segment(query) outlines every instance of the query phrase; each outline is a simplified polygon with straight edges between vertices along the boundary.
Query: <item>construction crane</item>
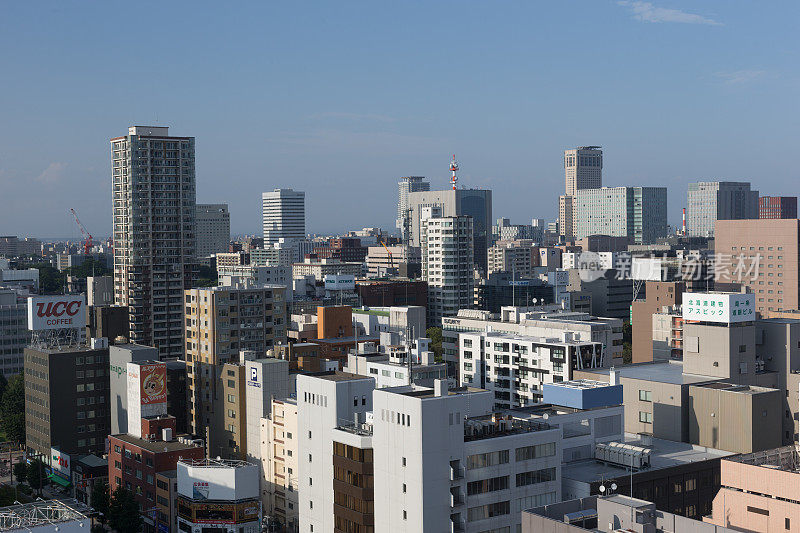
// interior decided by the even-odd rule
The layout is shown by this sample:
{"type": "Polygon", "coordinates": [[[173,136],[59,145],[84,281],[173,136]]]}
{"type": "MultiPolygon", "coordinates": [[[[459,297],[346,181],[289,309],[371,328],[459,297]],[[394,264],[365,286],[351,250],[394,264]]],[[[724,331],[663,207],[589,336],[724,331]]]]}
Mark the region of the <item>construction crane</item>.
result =
{"type": "Polygon", "coordinates": [[[392,270],[394,269],[393,255],[385,243],[384,239],[379,240],[379,241],[386,251],[388,255],[389,263],[389,269],[392,270]]]}
{"type": "Polygon", "coordinates": [[[75,210],[71,208],[70,210],[80,230],[84,240],[83,239],[84,253],[88,256],[91,252],[93,244],[93,239],[92,235],[88,232],[84,226],[80,221],[75,210]]]}

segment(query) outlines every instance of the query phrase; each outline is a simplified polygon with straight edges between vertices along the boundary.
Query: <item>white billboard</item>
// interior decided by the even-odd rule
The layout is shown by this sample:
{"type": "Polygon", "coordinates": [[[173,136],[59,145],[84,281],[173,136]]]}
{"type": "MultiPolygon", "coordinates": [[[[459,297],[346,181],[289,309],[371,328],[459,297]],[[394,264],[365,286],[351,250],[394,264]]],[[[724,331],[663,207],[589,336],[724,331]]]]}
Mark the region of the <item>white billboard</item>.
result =
{"type": "Polygon", "coordinates": [[[346,290],[350,291],[355,289],[355,275],[337,274],[339,275],[326,275],[324,280],[325,290],[331,291],[336,290],[346,290]]]}
{"type": "Polygon", "coordinates": [[[55,448],[51,448],[51,458],[50,465],[53,472],[58,473],[63,479],[70,479],[71,475],[70,456],[55,448]]]}
{"type": "Polygon", "coordinates": [[[178,494],[196,501],[233,501],[259,497],[260,493],[259,482],[259,467],[254,464],[239,461],[225,462],[225,461],[194,464],[178,461],[177,469],[178,494]]]}
{"type": "Polygon", "coordinates": [[[59,295],[57,296],[34,296],[28,298],[28,330],[35,331],[71,328],[76,329],[86,327],[85,295],[59,295]]]}
{"type": "Polygon", "coordinates": [[[692,293],[684,292],[682,299],[682,314],[684,320],[723,323],[735,323],[756,320],[755,305],[755,298],[754,294],[736,293],[692,293]]]}

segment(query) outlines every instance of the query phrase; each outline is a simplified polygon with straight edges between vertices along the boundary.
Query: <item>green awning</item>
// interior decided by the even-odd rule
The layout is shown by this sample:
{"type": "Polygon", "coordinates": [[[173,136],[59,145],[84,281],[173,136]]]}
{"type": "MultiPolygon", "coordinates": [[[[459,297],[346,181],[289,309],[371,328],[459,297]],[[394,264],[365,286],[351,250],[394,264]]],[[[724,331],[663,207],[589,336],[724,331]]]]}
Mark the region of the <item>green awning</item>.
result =
{"type": "Polygon", "coordinates": [[[67,480],[59,476],[53,474],[49,474],[51,475],[48,475],[48,479],[63,487],[67,488],[71,485],[70,481],[67,480]]]}

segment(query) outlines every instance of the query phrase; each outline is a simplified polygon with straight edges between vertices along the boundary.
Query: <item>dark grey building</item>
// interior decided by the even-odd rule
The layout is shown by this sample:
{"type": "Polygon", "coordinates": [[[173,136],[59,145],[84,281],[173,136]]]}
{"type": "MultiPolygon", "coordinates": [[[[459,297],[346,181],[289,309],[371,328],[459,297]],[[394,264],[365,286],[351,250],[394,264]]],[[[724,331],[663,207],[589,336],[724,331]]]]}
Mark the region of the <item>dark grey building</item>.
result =
{"type": "Polygon", "coordinates": [[[110,428],[109,393],[109,348],[95,349],[83,346],[60,350],[53,348],[26,348],[24,352],[24,366],[26,425],[26,444],[28,449],[48,457],[52,446],[69,455],[103,454],[105,450],[105,440],[110,428]]]}

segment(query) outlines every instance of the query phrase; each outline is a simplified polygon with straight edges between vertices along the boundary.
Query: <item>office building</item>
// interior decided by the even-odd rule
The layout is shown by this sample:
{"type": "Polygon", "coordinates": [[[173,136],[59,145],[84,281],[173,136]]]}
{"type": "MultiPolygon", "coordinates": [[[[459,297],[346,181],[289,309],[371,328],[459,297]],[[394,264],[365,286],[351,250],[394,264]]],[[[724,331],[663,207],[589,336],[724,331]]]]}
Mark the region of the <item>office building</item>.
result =
{"type": "Polygon", "coordinates": [[[597,189],[602,187],[603,153],[600,146],[587,146],[564,150],[565,186],[565,194],[568,196],[576,196],[577,191],[585,189],[597,189]]]}
{"type": "Polygon", "coordinates": [[[197,254],[198,258],[205,258],[214,254],[227,251],[230,240],[230,216],[227,204],[196,204],[196,211],[197,235],[197,254]]]}
{"type": "Polygon", "coordinates": [[[620,494],[614,494],[609,490],[607,495],[585,497],[531,509],[523,510],[521,533],[579,533],[589,531],[599,531],[608,524],[608,529],[614,531],[661,533],[733,533],[740,530],[729,529],[700,521],[701,517],[691,518],[678,514],[658,510],[654,503],[620,494]]]}
{"type": "Polygon", "coordinates": [[[87,289],[87,306],[108,306],[114,304],[114,278],[111,276],[91,276],[86,279],[87,289]]]}
{"type": "Polygon", "coordinates": [[[499,409],[528,406],[542,401],[544,384],[571,381],[574,369],[605,367],[602,343],[598,342],[574,340],[568,333],[557,339],[492,332],[459,334],[459,380],[461,384],[482,388],[493,392],[495,409],[499,409]]]}
{"type": "Polygon", "coordinates": [[[443,316],[455,316],[460,309],[468,309],[472,306],[474,285],[473,238],[473,219],[468,216],[444,217],[439,215],[440,209],[431,207],[428,215],[423,215],[420,238],[422,255],[422,277],[428,284],[428,324],[439,325],[443,316]]]}
{"type": "Polygon", "coordinates": [[[756,310],[761,314],[776,311],[797,310],[800,306],[800,289],[798,283],[798,272],[800,265],[800,222],[796,219],[762,219],[760,220],[732,220],[718,221],[715,242],[715,250],[718,260],[715,273],[718,282],[727,283],[740,283],[756,296],[756,310]]]}
{"type": "Polygon", "coordinates": [[[796,531],[800,522],[800,503],[797,498],[797,488],[800,483],[800,449],[794,445],[748,454],[725,458],[720,462],[720,478],[721,488],[714,499],[712,512],[705,520],[709,523],[730,528],[735,531],[761,531],[765,532],[796,531]]]}
{"type": "Polygon", "coordinates": [[[129,420],[128,405],[128,380],[127,367],[128,363],[154,360],[158,358],[158,351],[153,347],[131,344],[123,344],[119,345],[110,345],[109,350],[109,388],[108,395],[110,399],[110,434],[127,433],[129,420]]]}
{"type": "Polygon", "coordinates": [[[273,397],[270,417],[261,420],[262,428],[261,436],[262,446],[262,469],[266,482],[262,492],[264,510],[291,533],[299,530],[299,499],[298,495],[299,473],[298,465],[300,459],[299,446],[298,411],[296,398],[277,399],[273,397]]]}
{"type": "Polygon", "coordinates": [[[25,410],[26,448],[48,458],[53,447],[68,455],[104,454],[106,437],[109,433],[110,425],[109,394],[109,347],[93,349],[82,345],[69,348],[25,348],[25,410]]]}
{"type": "Polygon", "coordinates": [[[427,283],[422,281],[397,278],[388,280],[356,280],[356,289],[363,305],[370,306],[401,306],[406,305],[427,307],[427,283]]]}
{"type": "Polygon", "coordinates": [[[488,263],[487,274],[498,272],[508,272],[513,273],[517,279],[527,279],[535,276],[540,265],[539,258],[539,246],[532,240],[526,239],[518,240],[501,240],[494,243],[487,251],[487,256],[488,263]]]}
{"type": "MultiPolygon", "coordinates": [[[[554,287],[538,277],[523,278],[512,272],[494,272],[483,278],[475,281],[474,302],[475,309],[487,310],[493,313],[499,313],[503,307],[520,305],[525,306],[531,306],[535,303],[540,304],[554,303],[554,287]]],[[[560,293],[560,297],[564,297],[564,293],[560,293]]],[[[575,307],[568,306],[572,311],[575,307]]],[[[587,301],[587,313],[589,306],[587,301]]],[[[578,303],[577,298],[574,303],[578,303]]]]}
{"type": "Polygon", "coordinates": [[[576,197],[569,195],[559,195],[559,217],[557,225],[557,233],[566,240],[573,240],[575,235],[576,225],[575,217],[576,213],[576,197]]]}
{"type": "Polygon", "coordinates": [[[419,247],[406,245],[395,245],[391,246],[372,246],[368,247],[366,259],[367,274],[369,278],[382,278],[399,275],[409,277],[418,277],[421,272],[421,251],[419,247]],[[406,272],[401,272],[404,268],[406,272]]]}
{"type": "Polygon", "coordinates": [[[230,287],[251,286],[278,285],[286,287],[288,297],[291,292],[291,285],[292,281],[291,272],[291,268],[287,266],[258,266],[250,264],[246,265],[218,267],[217,271],[218,275],[218,282],[220,286],[230,287]]]}
{"type": "MultiPolygon", "coordinates": [[[[348,475],[347,470],[335,464],[334,445],[334,435],[337,427],[358,421],[365,422],[367,413],[372,410],[373,378],[338,372],[325,372],[312,375],[297,375],[298,436],[299,441],[298,482],[300,531],[348,531],[347,526],[341,523],[335,527],[335,511],[348,504],[340,500],[335,501],[331,483],[346,488],[350,484],[362,489],[368,488],[363,477],[348,475]]],[[[368,474],[362,467],[361,476],[368,474]]],[[[365,527],[373,524],[358,524],[365,527]]]]}
{"type": "Polygon", "coordinates": [[[281,239],[304,239],[306,235],[305,216],[305,192],[288,189],[276,189],[270,192],[263,192],[262,197],[262,222],[265,247],[275,244],[281,239]]]}
{"type": "Polygon", "coordinates": [[[175,527],[170,516],[163,511],[163,506],[157,506],[156,493],[158,489],[155,479],[165,480],[165,474],[176,470],[179,460],[203,460],[205,453],[201,440],[197,441],[182,437],[175,438],[169,431],[156,432],[156,437],[145,439],[126,434],[112,435],[108,436],[108,481],[111,492],[121,486],[132,493],[142,515],[144,533],[153,533],[165,531],[173,531],[175,527]]]}
{"type": "Polygon", "coordinates": [[[537,225],[511,224],[509,219],[505,218],[497,219],[496,225],[492,226],[492,243],[499,241],[511,241],[521,239],[532,240],[537,243],[541,243],[543,239],[543,221],[540,219],[532,219],[537,225]]]}
{"type": "Polygon", "coordinates": [[[422,192],[414,192],[409,194],[409,201],[411,212],[411,245],[416,246],[422,246],[421,232],[423,217],[423,211],[427,208],[440,208],[442,217],[468,216],[472,218],[472,225],[474,249],[474,267],[485,270],[487,266],[487,259],[486,252],[491,243],[492,205],[492,191],[477,189],[458,189],[453,190],[422,192]]]}
{"type": "Polygon", "coordinates": [[[759,219],[798,219],[797,202],[797,197],[779,196],[761,196],[759,199],[759,219]]]}
{"type": "Polygon", "coordinates": [[[7,380],[22,372],[24,367],[24,350],[30,340],[30,333],[27,328],[27,299],[15,290],[0,288],[0,371],[7,380]]]}
{"type": "Polygon", "coordinates": [[[681,282],[671,282],[647,281],[645,291],[645,298],[632,301],[630,314],[632,331],[632,351],[633,363],[645,362],[654,360],[654,328],[653,315],[666,307],[680,305],[685,288],[685,284],[681,282]]]}
{"type": "Polygon", "coordinates": [[[349,275],[357,277],[361,276],[363,269],[363,263],[351,263],[343,262],[337,259],[322,259],[306,258],[305,260],[292,264],[292,277],[295,279],[307,276],[313,276],[315,280],[324,281],[325,277],[329,275],[349,275]]]}
{"type": "Polygon", "coordinates": [[[128,339],[130,323],[129,318],[129,311],[128,307],[117,306],[113,305],[107,305],[105,306],[87,306],[86,311],[86,338],[105,338],[112,342],[116,342],[119,338],[128,339]]]}
{"type": "Polygon", "coordinates": [[[363,263],[367,255],[367,246],[362,246],[360,238],[346,237],[330,238],[326,243],[322,243],[314,248],[312,253],[318,258],[323,259],[337,259],[343,262],[348,262],[363,263]]]}
{"type": "Polygon", "coordinates": [[[751,189],[750,182],[719,182],[704,182],[690,183],[688,187],[686,214],[686,228],[689,237],[715,237],[716,222],[721,220],[731,220],[754,219],[759,218],[759,192],[751,189]]]}
{"type": "Polygon", "coordinates": [[[420,176],[412,176],[408,177],[402,177],[398,183],[398,200],[396,226],[400,233],[402,242],[407,243],[409,240],[411,229],[411,219],[409,198],[409,194],[415,192],[425,192],[430,191],[430,183],[420,176]]]}
{"type": "Polygon", "coordinates": [[[267,245],[263,248],[250,249],[250,262],[252,265],[265,266],[290,266],[296,262],[301,262],[305,259],[306,255],[312,253],[314,242],[304,239],[280,239],[275,244],[267,245]]]}
{"type": "MultiPolygon", "coordinates": [[[[224,423],[223,417],[236,418],[228,415],[230,407],[226,407],[222,387],[228,385],[227,373],[231,371],[232,387],[244,390],[245,382],[244,371],[238,368],[243,363],[240,352],[252,354],[252,358],[261,359],[273,346],[286,341],[285,286],[263,286],[246,288],[222,287],[188,290],[185,295],[186,307],[186,358],[188,379],[190,427],[193,433],[218,438],[220,448],[214,451],[215,455],[225,456],[229,453],[245,454],[243,431],[239,433],[240,439],[221,438],[231,430],[224,423]],[[219,423],[219,432],[211,431],[219,423]]],[[[239,425],[244,398],[235,392],[230,392],[238,399],[240,415],[235,421],[239,425]]]]}
{"type": "Polygon", "coordinates": [[[0,268],[0,286],[6,288],[26,290],[37,294],[39,290],[39,270],[35,268],[21,269],[0,268]]]}
{"type": "Polygon", "coordinates": [[[258,466],[242,461],[211,459],[194,460],[186,458],[177,461],[178,507],[178,531],[209,531],[248,533],[261,533],[260,479],[258,466]]]}
{"type": "Polygon", "coordinates": [[[605,187],[603,188],[578,190],[575,197],[574,214],[574,237],[579,240],[592,235],[608,235],[616,237],[628,237],[634,244],[649,244],[667,235],[667,189],[663,187],[605,187]]]}
{"type": "Polygon", "coordinates": [[[194,137],[179,137],[169,136],[167,127],[131,126],[126,136],[111,139],[112,157],[114,244],[114,270],[115,304],[129,307],[130,337],[131,342],[158,347],[160,358],[183,355],[183,291],[192,287],[198,271],[196,262],[195,141],[194,137]]]}
{"type": "Polygon", "coordinates": [[[484,311],[471,310],[463,311],[456,317],[447,317],[442,320],[442,345],[444,358],[452,368],[454,375],[458,373],[457,368],[460,353],[459,334],[470,332],[485,332],[489,330],[493,332],[538,337],[563,339],[566,334],[576,341],[601,343],[603,350],[603,361],[605,365],[612,365],[615,358],[619,358],[622,350],[622,327],[624,322],[620,319],[600,318],[584,313],[568,311],[558,309],[530,308],[503,308],[500,314],[495,314],[484,311]]]}

